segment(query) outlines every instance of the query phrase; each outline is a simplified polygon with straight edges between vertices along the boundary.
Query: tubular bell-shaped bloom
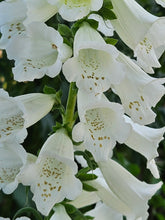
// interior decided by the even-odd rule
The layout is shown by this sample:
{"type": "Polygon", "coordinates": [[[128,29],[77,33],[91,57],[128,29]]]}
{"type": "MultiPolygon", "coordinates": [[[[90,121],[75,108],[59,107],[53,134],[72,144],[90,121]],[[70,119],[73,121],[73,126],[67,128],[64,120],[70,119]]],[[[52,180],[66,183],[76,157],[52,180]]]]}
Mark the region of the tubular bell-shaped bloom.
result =
{"type": "Polygon", "coordinates": [[[25,30],[25,28],[23,24],[22,23],[26,16],[26,5],[25,5],[23,0],[17,0],[9,1],[5,0],[7,1],[0,2],[0,31],[2,34],[2,36],[0,40],[0,47],[1,49],[5,49],[8,42],[14,37],[12,36],[20,35],[24,34],[25,30]]]}
{"type": "Polygon", "coordinates": [[[117,19],[111,21],[116,31],[124,42],[132,49],[134,50],[134,54],[137,58],[138,61],[142,66],[144,62],[148,67],[160,67],[160,64],[158,60],[160,56],[161,56],[165,49],[165,17],[161,17],[161,18],[154,16],[141,7],[135,0],[112,0],[113,10],[117,17],[117,19]],[[136,26],[136,31],[134,30],[136,26]]]}
{"type": "Polygon", "coordinates": [[[18,186],[18,182],[17,175],[19,174],[20,170],[26,162],[27,156],[26,152],[21,145],[19,145],[16,141],[12,139],[12,140],[6,142],[0,143],[0,189],[2,189],[4,193],[9,194],[13,192],[17,187],[18,186]]]}
{"type": "Polygon", "coordinates": [[[150,169],[151,172],[155,178],[159,178],[159,172],[155,163],[155,162],[154,158],[158,156],[157,147],[158,149],[159,143],[163,138],[163,135],[165,131],[165,127],[158,129],[151,128],[146,126],[143,126],[133,122],[129,117],[125,116],[125,118],[126,122],[130,124],[132,127],[130,134],[128,138],[125,142],[126,146],[127,145],[134,150],[146,157],[147,161],[147,168],[150,169]]]}
{"type": "Polygon", "coordinates": [[[123,65],[117,61],[117,56],[118,58],[119,53],[115,47],[111,45],[105,43],[104,39],[102,38],[100,34],[86,23],[84,23],[79,29],[75,35],[74,44],[74,57],[69,59],[64,63],[63,68],[63,73],[69,82],[75,82],[78,88],[87,92],[96,94],[101,93],[109,89],[112,83],[117,84],[121,81],[124,76],[124,73],[122,69],[123,65]]]}
{"type": "Polygon", "coordinates": [[[72,200],[76,198],[80,194],[82,190],[82,185],[80,181],[74,176],[77,171],[77,166],[74,161],[73,146],[70,138],[66,135],[64,129],[58,131],[49,137],[43,146],[35,163],[28,166],[23,170],[19,177],[19,181],[26,185],[31,185],[31,190],[34,194],[33,199],[35,202],[38,210],[44,215],[48,215],[53,206],[57,203],[61,202],[65,198],[72,200]]]}
{"type": "Polygon", "coordinates": [[[62,66],[62,62],[64,62],[67,58],[71,56],[72,52],[70,47],[63,43],[63,39],[59,33],[54,28],[50,27],[43,23],[38,22],[34,22],[29,24],[26,30],[26,36],[18,37],[13,39],[10,43],[7,49],[7,54],[9,59],[15,59],[15,66],[13,70],[15,80],[20,81],[32,81],[35,79],[41,78],[45,75],[52,77],[54,77],[59,74],[62,66]]]}
{"type": "Polygon", "coordinates": [[[128,137],[130,130],[130,125],[125,122],[123,117],[124,111],[121,105],[116,103],[112,103],[108,101],[104,95],[99,98],[88,95],[88,99],[86,98],[87,94],[83,92],[79,91],[78,94],[78,110],[80,121],[73,129],[73,133],[72,133],[74,141],[84,141],[83,144],[87,150],[91,151],[96,161],[102,161],[107,159],[112,156],[112,151],[117,141],[122,144],[128,137]]]}
{"type": "Polygon", "coordinates": [[[32,125],[38,121],[43,117],[52,109],[53,105],[55,102],[55,100],[52,95],[48,95],[39,93],[28,94],[15,97],[9,97],[8,93],[2,89],[0,89],[0,142],[2,142],[14,137],[14,139],[18,141],[19,143],[23,142],[27,134],[26,128],[27,128],[32,125]]]}
{"type": "Polygon", "coordinates": [[[125,205],[129,207],[132,212],[127,218],[129,220],[147,220],[148,214],[147,209],[148,211],[149,206],[148,205],[148,201],[156,192],[161,186],[163,182],[160,182],[156,184],[149,184],[140,181],[136,178],[124,168],[116,162],[110,159],[107,161],[103,162],[99,162],[98,164],[106,181],[110,188],[113,192],[125,205]]]}
{"type": "Polygon", "coordinates": [[[128,57],[121,53],[120,54],[119,59],[124,65],[125,63],[125,68],[123,68],[125,72],[125,76],[123,80],[117,85],[113,85],[114,91],[120,98],[123,106],[125,110],[125,113],[129,115],[133,121],[143,125],[149,124],[155,121],[156,114],[152,111],[151,107],[155,107],[157,103],[165,93],[165,89],[163,85],[161,85],[165,82],[165,78],[161,78],[159,79],[151,77],[147,74],[137,65],[128,57]]]}

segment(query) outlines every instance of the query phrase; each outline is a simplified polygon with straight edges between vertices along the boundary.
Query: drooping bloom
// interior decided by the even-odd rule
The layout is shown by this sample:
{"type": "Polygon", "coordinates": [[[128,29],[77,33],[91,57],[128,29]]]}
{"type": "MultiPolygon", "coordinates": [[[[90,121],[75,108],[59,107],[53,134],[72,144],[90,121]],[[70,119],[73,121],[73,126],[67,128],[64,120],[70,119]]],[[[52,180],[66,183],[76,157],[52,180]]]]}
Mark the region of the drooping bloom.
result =
{"type": "Polygon", "coordinates": [[[123,106],[125,110],[125,113],[129,115],[133,121],[143,125],[149,124],[155,121],[156,114],[153,112],[151,108],[154,107],[161,98],[165,93],[165,89],[163,85],[161,85],[165,82],[165,78],[161,78],[159,79],[151,77],[147,74],[137,65],[128,57],[121,53],[120,54],[119,59],[125,65],[124,69],[125,75],[124,79],[117,85],[117,84],[112,85],[114,90],[113,90],[120,98],[123,106]]]}
{"type": "Polygon", "coordinates": [[[158,129],[151,128],[146,126],[143,126],[133,122],[129,117],[125,116],[125,119],[128,124],[129,122],[132,127],[130,134],[128,138],[125,142],[125,144],[129,146],[129,147],[145,156],[147,160],[147,168],[150,169],[150,170],[155,178],[159,178],[159,172],[155,163],[155,162],[154,158],[158,156],[157,147],[158,149],[159,143],[163,138],[163,135],[165,131],[165,127],[158,129]]]}
{"type": "Polygon", "coordinates": [[[11,194],[17,187],[19,182],[18,177],[23,167],[32,162],[36,159],[35,158],[33,155],[29,154],[27,154],[23,147],[17,143],[14,139],[9,140],[11,141],[7,141],[3,143],[0,143],[0,189],[2,189],[4,193],[9,194],[11,194]]]}
{"type": "Polygon", "coordinates": [[[23,142],[27,134],[26,128],[27,128],[32,125],[38,121],[48,113],[52,109],[53,105],[55,102],[55,100],[52,95],[48,95],[39,93],[35,93],[13,97],[9,97],[8,93],[2,89],[0,89],[0,142],[6,141],[7,140],[13,137],[16,140],[20,143],[23,142]]]}
{"type": "Polygon", "coordinates": [[[160,64],[158,60],[164,51],[165,47],[165,18],[161,16],[161,18],[154,16],[141,7],[135,0],[112,0],[113,10],[117,17],[117,19],[111,21],[116,31],[124,42],[132,49],[134,50],[134,54],[137,58],[138,62],[143,66],[143,63],[149,67],[160,67],[160,64]],[[136,26],[136,31],[134,30],[136,26]]]}
{"type": "Polygon", "coordinates": [[[87,150],[91,151],[96,161],[100,161],[105,160],[112,156],[112,151],[117,141],[122,144],[128,137],[130,130],[130,125],[125,122],[123,117],[124,111],[121,105],[116,103],[110,103],[103,94],[100,98],[88,95],[88,97],[86,93],[79,91],[78,94],[78,110],[80,121],[73,129],[72,135],[74,140],[78,142],[80,141],[84,141],[83,144],[87,150]]]}
{"type": "Polygon", "coordinates": [[[73,146],[70,138],[66,135],[64,129],[58,131],[54,134],[49,137],[43,146],[35,163],[28,166],[23,170],[19,177],[20,182],[21,182],[25,185],[31,185],[31,190],[34,194],[33,199],[35,202],[38,210],[44,215],[48,215],[53,206],[57,203],[61,202],[65,198],[72,200],[76,198],[80,194],[82,190],[82,185],[80,181],[74,176],[77,171],[77,166],[74,161],[73,146]]]}
{"type": "Polygon", "coordinates": [[[39,78],[43,77],[45,75],[52,77],[54,77],[60,73],[61,68],[62,64],[67,58],[71,56],[71,48],[65,44],[63,44],[63,39],[59,33],[54,28],[50,27],[43,23],[38,22],[34,22],[29,24],[26,30],[26,36],[18,37],[12,40],[7,48],[7,54],[9,59],[15,59],[15,66],[13,69],[14,79],[18,81],[32,81],[39,78]]]}
{"type": "Polygon", "coordinates": [[[14,38],[12,37],[15,36],[23,35],[25,31],[25,28],[23,24],[22,23],[26,16],[26,6],[22,0],[15,0],[11,1],[4,1],[0,2],[0,31],[2,34],[2,36],[0,40],[0,47],[1,49],[5,49],[10,40],[14,38]]]}
{"type": "Polygon", "coordinates": [[[165,7],[165,0],[157,0],[155,1],[163,7],[165,7]]]}
{"type": "Polygon", "coordinates": [[[98,203],[97,203],[94,209],[87,212],[86,215],[88,215],[94,217],[94,220],[98,220],[102,219],[107,220],[111,219],[116,220],[123,220],[123,216],[119,213],[116,212],[112,209],[104,204],[100,202],[98,203]]]}
{"type": "Polygon", "coordinates": [[[129,207],[132,212],[127,218],[127,219],[132,220],[137,220],[135,219],[143,220],[147,220],[148,214],[147,209],[148,211],[149,206],[148,205],[148,201],[156,192],[161,186],[163,182],[160,182],[156,184],[149,184],[140,181],[136,178],[124,168],[116,162],[110,159],[107,161],[103,162],[99,162],[99,168],[100,168],[105,179],[109,187],[118,198],[119,199],[124,202],[125,205],[129,207]]]}
{"type": "Polygon", "coordinates": [[[86,23],[84,23],[79,29],[76,33],[74,41],[74,57],[69,59],[64,63],[63,68],[63,73],[66,78],[69,82],[76,82],[77,87],[82,90],[91,93],[95,94],[101,93],[109,89],[112,83],[119,84],[123,77],[124,77],[124,73],[122,69],[123,65],[119,62],[117,60],[119,53],[115,47],[111,45],[105,43],[104,39],[102,38],[100,34],[86,23]]]}

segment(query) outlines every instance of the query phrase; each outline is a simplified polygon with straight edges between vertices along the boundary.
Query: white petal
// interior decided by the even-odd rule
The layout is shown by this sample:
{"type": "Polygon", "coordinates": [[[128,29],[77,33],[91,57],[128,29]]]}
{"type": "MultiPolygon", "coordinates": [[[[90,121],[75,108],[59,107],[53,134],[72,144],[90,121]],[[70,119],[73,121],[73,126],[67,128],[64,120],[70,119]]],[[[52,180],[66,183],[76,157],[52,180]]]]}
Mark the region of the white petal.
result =
{"type": "Polygon", "coordinates": [[[163,138],[163,135],[165,131],[165,128],[157,129],[152,128],[144,126],[134,123],[133,122],[130,118],[126,117],[125,116],[126,121],[131,124],[132,128],[132,129],[128,138],[125,142],[129,147],[145,156],[148,161],[147,164],[148,168],[149,168],[156,178],[159,178],[158,171],[157,171],[155,162],[153,159],[158,156],[157,147],[158,149],[159,143],[163,138]],[[154,171],[155,169],[155,173],[154,171]]]}
{"type": "Polygon", "coordinates": [[[3,141],[13,137],[17,139],[20,143],[23,142],[23,141],[27,135],[27,132],[25,128],[24,127],[24,121],[25,123],[24,116],[24,107],[21,103],[14,100],[14,98],[10,97],[9,96],[2,88],[0,91],[0,135],[0,140],[3,141]]]}
{"type": "Polygon", "coordinates": [[[10,1],[12,2],[6,1],[4,1],[0,3],[0,26],[4,25],[5,24],[14,22],[15,24],[15,21],[22,20],[25,18],[26,14],[26,7],[24,3],[24,1],[20,0],[16,0],[14,1],[10,1]]]}
{"type": "Polygon", "coordinates": [[[20,170],[25,163],[26,161],[26,153],[22,146],[15,142],[15,140],[10,140],[10,141],[0,144],[0,188],[2,188],[3,192],[7,194],[9,194],[11,193],[17,188],[18,184],[17,175],[19,174],[20,170]]]}
{"type": "Polygon", "coordinates": [[[68,21],[74,21],[82,18],[87,15],[90,11],[91,10],[99,10],[101,8],[103,1],[101,0],[98,1],[94,0],[91,1],[85,0],[82,2],[83,1],[78,1],[68,0],[67,2],[63,3],[64,4],[60,7],[59,12],[60,14],[63,18],[64,19],[68,21]]]}
{"type": "Polygon", "coordinates": [[[132,219],[140,218],[141,216],[141,219],[147,219],[148,215],[148,201],[156,192],[161,186],[163,182],[160,182],[156,184],[147,184],[138,180],[119,164],[112,160],[108,160],[107,162],[101,162],[100,161],[99,166],[107,183],[113,192],[132,210],[132,219]]]}
{"type": "Polygon", "coordinates": [[[24,22],[25,25],[27,25],[34,21],[41,21],[45,22],[46,21],[53,16],[58,12],[58,8],[55,6],[50,5],[47,1],[43,0],[35,0],[35,2],[32,0],[23,0],[26,2],[27,8],[27,17],[24,22]]]}
{"type": "Polygon", "coordinates": [[[95,203],[99,201],[100,201],[100,199],[95,192],[91,192],[85,191],[83,189],[82,193],[74,200],[67,203],[70,204],[76,207],[77,208],[81,208],[95,203]]]}
{"type": "Polygon", "coordinates": [[[88,215],[94,217],[94,220],[98,220],[102,219],[107,220],[111,219],[116,220],[123,220],[123,216],[120,214],[114,211],[114,210],[102,203],[98,203],[94,209],[87,212],[86,215],[88,215]]]}
{"type": "Polygon", "coordinates": [[[58,205],[54,207],[55,213],[51,216],[50,220],[71,220],[71,219],[67,213],[63,205],[58,205]]]}
{"type": "Polygon", "coordinates": [[[93,19],[97,21],[98,21],[98,26],[97,30],[98,30],[106,36],[113,36],[114,29],[110,21],[111,20],[104,20],[100,15],[96,14],[90,14],[88,18],[89,19],[93,19]]]}
{"type": "Polygon", "coordinates": [[[100,161],[105,160],[112,156],[112,151],[117,141],[121,143],[126,140],[129,134],[130,130],[130,126],[124,122],[123,114],[124,114],[122,106],[116,103],[110,103],[103,95],[102,99],[95,98],[88,96],[88,104],[84,103],[84,97],[87,97],[86,94],[79,91],[78,96],[78,110],[81,123],[84,123],[84,140],[83,144],[88,150],[92,152],[96,161],[100,161]]]}
{"type": "Polygon", "coordinates": [[[113,10],[117,17],[117,19],[111,21],[116,31],[124,42],[132,49],[134,50],[134,53],[137,58],[143,60],[150,68],[155,67],[161,67],[158,60],[159,58],[156,54],[157,47],[161,45],[164,46],[165,44],[164,35],[165,37],[165,25],[164,18],[159,18],[151,14],[144,9],[135,1],[126,0],[118,1],[112,0],[113,10]],[[136,27],[136,32],[134,31],[134,27],[136,27]]]}
{"type": "Polygon", "coordinates": [[[70,82],[75,81],[78,88],[87,92],[96,94],[101,93],[109,89],[112,83],[119,84],[124,77],[123,66],[120,62],[117,61],[117,57],[119,53],[114,46],[106,44],[100,34],[95,30],[88,25],[84,24],[77,32],[75,36],[74,45],[74,57],[67,60],[63,66],[63,72],[66,78],[70,82]]]}
{"type": "Polygon", "coordinates": [[[24,106],[25,111],[24,115],[25,113],[24,119],[25,117],[25,126],[26,128],[32,125],[38,121],[42,118],[47,114],[49,113],[52,108],[55,101],[55,100],[52,95],[48,95],[40,93],[32,93],[30,94],[29,94],[18,96],[14,98],[15,100],[21,102],[24,106]]]}
{"type": "Polygon", "coordinates": [[[151,107],[154,107],[160,99],[164,94],[165,92],[165,88],[160,84],[163,84],[165,80],[164,78],[162,79],[157,79],[149,76],[139,67],[129,58],[122,54],[120,54],[120,58],[123,63],[125,63],[125,77],[123,81],[118,85],[114,85],[114,90],[119,96],[124,107],[126,114],[128,114],[132,119],[134,121],[142,125],[148,124],[152,123],[155,119],[156,114],[152,111],[151,107]]]}
{"type": "Polygon", "coordinates": [[[163,7],[165,7],[165,0],[157,0],[155,1],[163,7]]]}
{"type": "Polygon", "coordinates": [[[63,130],[59,130],[58,132],[50,136],[46,142],[41,150],[38,158],[36,162],[28,167],[27,174],[25,169],[21,180],[23,184],[27,185],[31,185],[31,190],[34,194],[33,199],[35,202],[38,210],[44,215],[48,215],[53,206],[57,203],[61,202],[65,197],[69,199],[73,199],[81,193],[82,189],[82,185],[79,180],[75,178],[74,174],[77,172],[77,168],[76,164],[73,160],[73,146],[71,140],[67,136],[63,130]],[[28,180],[27,176],[30,172],[30,169],[34,172],[28,180]],[[76,190],[73,192],[72,187],[76,190]]]}

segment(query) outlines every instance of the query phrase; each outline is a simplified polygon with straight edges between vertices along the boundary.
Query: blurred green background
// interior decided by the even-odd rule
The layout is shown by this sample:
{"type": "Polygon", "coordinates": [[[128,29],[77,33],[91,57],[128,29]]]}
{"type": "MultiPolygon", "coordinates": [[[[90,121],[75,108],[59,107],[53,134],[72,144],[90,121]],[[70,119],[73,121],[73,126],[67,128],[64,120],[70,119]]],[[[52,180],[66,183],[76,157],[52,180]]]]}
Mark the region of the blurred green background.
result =
{"type": "MultiPolygon", "coordinates": [[[[46,76],[41,79],[34,80],[33,82],[27,82],[19,83],[13,80],[12,67],[14,66],[14,62],[7,59],[5,51],[3,51],[0,60],[0,88],[3,88],[9,92],[10,96],[15,96],[29,93],[38,92],[42,92],[45,85],[51,86],[57,90],[61,89],[63,93],[62,97],[62,101],[64,105],[66,105],[67,95],[69,86],[61,72],[59,76],[52,79],[46,76]]],[[[23,144],[24,148],[29,152],[37,155],[39,150],[47,138],[49,133],[52,131],[52,127],[56,121],[61,122],[61,117],[57,109],[51,113],[50,113],[40,121],[28,129],[28,136],[23,144]]],[[[146,160],[139,154],[133,151],[124,145],[117,145],[114,151],[114,158],[116,159],[134,175],[140,179],[145,181],[148,183],[153,183],[157,182],[152,176],[149,171],[145,169],[146,160]]],[[[31,200],[32,194],[29,192],[27,196],[28,187],[27,189],[20,184],[16,191],[11,195],[4,195],[0,190],[0,216],[7,217],[13,217],[16,211],[21,208],[28,204],[33,207],[35,207],[34,203],[31,200]]],[[[150,215],[149,220],[165,220],[165,185],[164,183],[161,189],[149,202],[150,207],[149,210],[150,215]]],[[[156,122],[152,124],[152,127],[158,128],[164,126],[165,126],[165,98],[162,98],[154,110],[157,114],[156,122]]],[[[153,14],[159,16],[165,16],[165,9],[156,4],[154,0],[138,0],[139,3],[146,9],[153,14]]],[[[160,146],[158,150],[159,156],[156,161],[159,168],[160,173],[162,181],[165,182],[165,141],[161,141],[160,146]]],[[[165,77],[165,53],[160,60],[162,67],[155,70],[154,77],[165,77]]],[[[119,40],[117,44],[117,48],[126,54],[132,56],[132,51],[123,43],[119,40]]],[[[53,16],[48,23],[48,24],[57,28],[56,21],[57,23],[57,16],[53,16]]],[[[117,101],[118,99],[111,91],[107,91],[106,94],[110,99],[112,101],[117,101]]],[[[60,21],[67,24],[61,19],[60,21]]],[[[118,37],[115,33],[115,37],[118,38],[118,37]]]]}

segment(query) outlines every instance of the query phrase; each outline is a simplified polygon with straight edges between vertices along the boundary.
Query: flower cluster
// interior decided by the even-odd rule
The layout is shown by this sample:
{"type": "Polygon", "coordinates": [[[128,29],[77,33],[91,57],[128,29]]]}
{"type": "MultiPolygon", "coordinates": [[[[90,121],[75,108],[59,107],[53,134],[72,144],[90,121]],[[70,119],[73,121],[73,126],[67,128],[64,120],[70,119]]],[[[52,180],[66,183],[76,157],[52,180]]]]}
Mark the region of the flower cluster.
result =
{"type": "MultiPolygon", "coordinates": [[[[159,59],[165,49],[165,17],[156,17],[144,9],[134,0],[22,0],[5,0],[0,2],[0,29],[1,33],[0,48],[6,50],[8,59],[14,60],[13,74],[16,81],[21,82],[40,80],[46,75],[52,79],[62,73],[70,85],[69,93],[66,108],[62,105],[61,97],[58,92],[38,93],[33,93],[11,97],[4,89],[0,89],[0,187],[6,195],[13,193],[19,183],[30,187],[36,207],[34,214],[38,213],[42,220],[41,214],[51,220],[72,219],[73,210],[69,212],[67,207],[71,206],[75,210],[92,204],[96,204],[95,208],[85,213],[86,216],[93,216],[95,220],[122,220],[124,215],[127,220],[148,220],[148,201],[162,185],[162,181],[152,184],[141,181],[115,160],[113,151],[117,143],[126,145],[146,158],[146,166],[156,180],[160,178],[155,159],[158,155],[157,149],[165,131],[165,127],[159,128],[154,128],[150,125],[155,121],[156,115],[153,109],[165,93],[165,78],[158,78],[152,77],[147,73],[154,73],[154,68],[160,67],[159,59]],[[56,122],[56,126],[36,155],[27,152],[22,145],[27,135],[27,129],[48,114],[53,109],[59,110],[63,123],[56,122]],[[114,39],[110,38],[115,30],[121,39],[134,53],[134,58],[130,58],[115,47],[114,39]],[[58,29],[47,25],[52,17],[58,21],[58,29]],[[107,90],[118,97],[118,102],[111,101],[106,94],[107,90]],[[77,120],[75,111],[76,99],[79,121],[77,120]],[[83,169],[78,170],[76,159],[83,169]],[[90,166],[91,160],[96,166],[90,166]],[[80,156],[74,157],[74,152],[80,156]],[[87,161],[81,158],[82,154],[87,161]]],[[[165,0],[156,0],[159,5],[165,6],[165,0]]],[[[21,217],[16,219],[31,219],[27,217],[21,217]]]]}

